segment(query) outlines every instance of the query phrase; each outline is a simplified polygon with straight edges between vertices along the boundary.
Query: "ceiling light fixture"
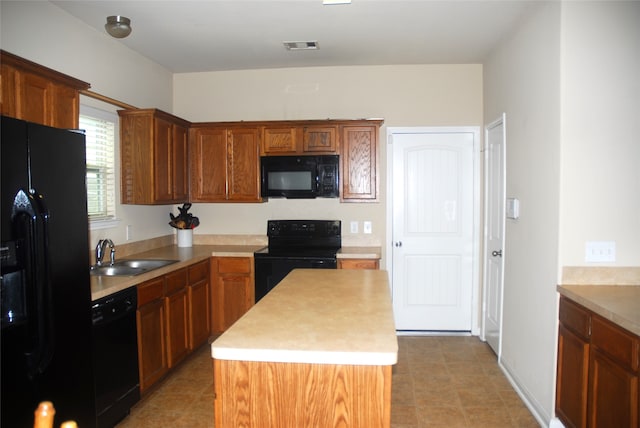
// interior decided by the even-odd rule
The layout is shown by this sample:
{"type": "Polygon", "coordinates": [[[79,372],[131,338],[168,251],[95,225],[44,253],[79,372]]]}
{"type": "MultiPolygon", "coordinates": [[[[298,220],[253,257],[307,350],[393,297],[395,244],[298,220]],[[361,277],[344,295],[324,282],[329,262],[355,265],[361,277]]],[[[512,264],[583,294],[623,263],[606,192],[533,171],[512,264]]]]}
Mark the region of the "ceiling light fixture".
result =
{"type": "Polygon", "coordinates": [[[122,16],[107,16],[107,22],[105,25],[105,29],[112,37],[119,38],[125,38],[131,33],[132,29],[130,24],[131,22],[129,18],[122,16]]]}
{"type": "Polygon", "coordinates": [[[319,46],[317,41],[291,41],[287,42],[282,42],[287,50],[318,50],[319,46]]]}

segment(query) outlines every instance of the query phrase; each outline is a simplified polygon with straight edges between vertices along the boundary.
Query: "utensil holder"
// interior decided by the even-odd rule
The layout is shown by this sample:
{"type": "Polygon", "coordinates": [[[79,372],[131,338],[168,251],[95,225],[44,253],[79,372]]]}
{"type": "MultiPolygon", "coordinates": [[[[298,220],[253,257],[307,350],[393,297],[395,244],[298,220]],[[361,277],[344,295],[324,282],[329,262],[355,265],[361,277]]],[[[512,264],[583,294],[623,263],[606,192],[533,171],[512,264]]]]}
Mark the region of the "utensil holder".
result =
{"type": "Polygon", "coordinates": [[[193,243],[193,230],[191,229],[177,229],[177,243],[178,247],[192,247],[193,243]]]}

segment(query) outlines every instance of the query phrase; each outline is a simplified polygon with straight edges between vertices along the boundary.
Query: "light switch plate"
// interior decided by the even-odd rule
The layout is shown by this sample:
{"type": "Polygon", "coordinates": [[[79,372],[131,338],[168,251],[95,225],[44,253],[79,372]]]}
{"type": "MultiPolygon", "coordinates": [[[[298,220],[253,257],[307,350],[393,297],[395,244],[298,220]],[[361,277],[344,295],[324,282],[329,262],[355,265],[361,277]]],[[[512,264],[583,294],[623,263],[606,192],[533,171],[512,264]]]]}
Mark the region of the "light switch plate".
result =
{"type": "Polygon", "coordinates": [[[358,222],[356,221],[351,221],[350,224],[350,233],[355,234],[359,233],[358,232],[358,222]]]}
{"type": "Polygon", "coordinates": [[[370,221],[364,221],[363,224],[363,233],[367,234],[371,234],[372,232],[372,222],[370,221]]]}

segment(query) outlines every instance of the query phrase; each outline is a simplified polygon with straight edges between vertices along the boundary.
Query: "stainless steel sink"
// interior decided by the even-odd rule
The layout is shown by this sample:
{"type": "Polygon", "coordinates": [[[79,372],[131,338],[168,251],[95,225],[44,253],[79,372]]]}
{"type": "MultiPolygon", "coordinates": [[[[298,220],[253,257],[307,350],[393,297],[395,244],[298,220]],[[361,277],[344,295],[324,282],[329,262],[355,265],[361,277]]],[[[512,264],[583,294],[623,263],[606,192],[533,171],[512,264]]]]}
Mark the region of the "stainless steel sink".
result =
{"type": "Polygon", "coordinates": [[[144,259],[123,259],[115,262],[113,265],[105,264],[99,266],[95,265],[91,267],[90,272],[91,275],[100,276],[133,276],[138,275],[178,262],[177,260],[144,259]]]}

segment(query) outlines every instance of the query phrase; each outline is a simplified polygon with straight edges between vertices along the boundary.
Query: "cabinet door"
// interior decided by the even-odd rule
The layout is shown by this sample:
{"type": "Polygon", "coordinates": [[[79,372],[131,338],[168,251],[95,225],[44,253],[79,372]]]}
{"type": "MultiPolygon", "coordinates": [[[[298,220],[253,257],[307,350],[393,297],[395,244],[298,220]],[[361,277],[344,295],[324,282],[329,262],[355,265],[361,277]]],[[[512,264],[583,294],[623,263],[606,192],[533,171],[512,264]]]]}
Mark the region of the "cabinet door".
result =
{"type": "Polygon", "coordinates": [[[630,372],[610,359],[602,352],[594,347],[591,352],[589,388],[589,426],[596,427],[638,428],[638,374],[630,372]]]}
{"type": "Polygon", "coordinates": [[[587,417],[587,399],[589,364],[589,343],[579,337],[560,324],[558,343],[558,359],[556,393],[556,414],[567,427],[586,427],[587,417]]]}
{"type": "Polygon", "coordinates": [[[210,202],[226,200],[227,152],[226,129],[220,128],[199,128],[191,130],[189,153],[190,175],[190,202],[210,202]]]}
{"type": "Polygon", "coordinates": [[[254,301],[254,294],[253,265],[252,258],[236,257],[214,257],[212,261],[213,312],[212,317],[212,328],[215,333],[222,333],[251,308],[254,301]]]}
{"type": "Polygon", "coordinates": [[[164,297],[165,303],[167,330],[167,351],[168,363],[169,369],[173,367],[187,355],[189,350],[188,335],[188,293],[186,287],[164,297]]]}
{"type": "Polygon", "coordinates": [[[326,153],[337,153],[337,127],[325,126],[305,126],[303,129],[303,148],[304,152],[308,152],[315,153],[319,152],[326,153]]]}
{"type": "Polygon", "coordinates": [[[263,134],[263,139],[262,150],[265,155],[272,155],[293,154],[297,152],[297,129],[294,127],[288,127],[265,127],[263,134]]]}
{"type": "Polygon", "coordinates": [[[188,328],[189,324],[188,315],[188,310],[187,269],[181,269],[165,275],[165,305],[167,330],[167,355],[169,368],[173,367],[187,355],[189,350],[189,337],[188,328]]]}
{"type": "Polygon", "coordinates": [[[211,305],[209,269],[209,259],[189,267],[189,303],[190,337],[189,344],[192,351],[207,341],[210,333],[211,305]]]}
{"type": "Polygon", "coordinates": [[[189,184],[188,167],[188,129],[187,127],[174,124],[172,128],[172,153],[173,157],[172,166],[172,199],[176,202],[186,202],[188,199],[188,188],[189,184]]]}
{"type": "Polygon", "coordinates": [[[149,155],[153,156],[154,194],[154,200],[160,202],[170,202],[173,200],[172,177],[172,147],[171,143],[172,137],[172,123],[161,118],[154,119],[154,134],[153,153],[149,155]]]}
{"type": "Polygon", "coordinates": [[[229,130],[228,139],[228,160],[229,164],[227,172],[228,184],[228,200],[237,201],[260,201],[260,182],[259,159],[259,132],[257,128],[239,128],[229,130]]]}
{"type": "Polygon", "coordinates": [[[19,118],[28,121],[42,124],[50,126],[52,121],[51,114],[52,85],[48,79],[40,76],[28,73],[19,73],[17,82],[18,84],[18,110],[19,118]]]}
{"type": "Polygon", "coordinates": [[[378,161],[377,126],[342,126],[341,171],[342,189],[341,200],[355,202],[373,202],[378,200],[378,184],[377,175],[378,161]]]}
{"type": "Polygon", "coordinates": [[[138,352],[139,360],[140,388],[142,393],[161,378],[168,370],[167,358],[165,351],[165,332],[164,305],[162,299],[156,299],[138,308],[137,315],[138,352]]]}

